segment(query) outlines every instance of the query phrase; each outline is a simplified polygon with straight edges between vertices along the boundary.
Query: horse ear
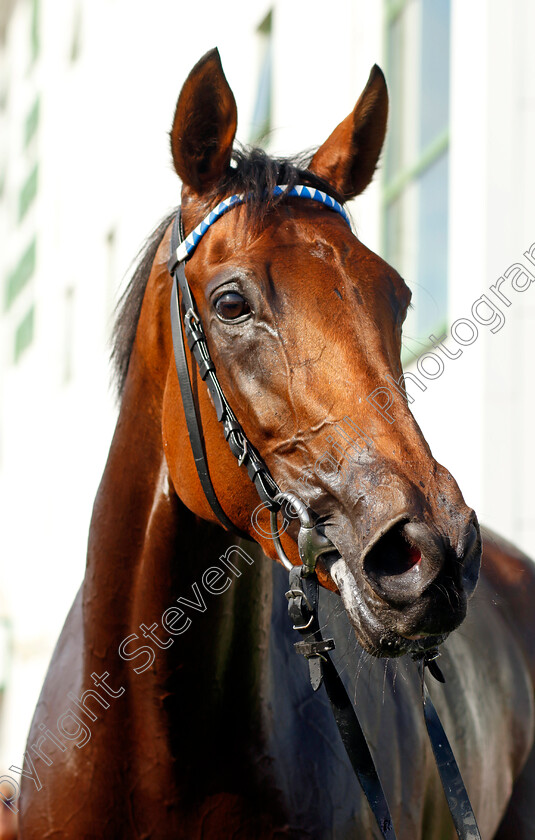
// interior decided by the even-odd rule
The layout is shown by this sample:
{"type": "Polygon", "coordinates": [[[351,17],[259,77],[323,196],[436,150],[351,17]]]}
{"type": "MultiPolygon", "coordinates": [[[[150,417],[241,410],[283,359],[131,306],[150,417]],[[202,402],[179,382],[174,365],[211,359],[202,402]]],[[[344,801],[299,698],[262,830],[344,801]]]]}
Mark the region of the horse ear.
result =
{"type": "Polygon", "coordinates": [[[171,133],[171,149],[175,169],[184,184],[201,193],[219,180],[228,168],[237,125],[237,111],[235,99],[224,74],[218,50],[215,48],[204,55],[191,71],[179,95],[171,133]]]}
{"type": "Polygon", "coordinates": [[[385,138],[388,110],[388,93],[383,73],[378,66],[374,64],[367,83],[351,114],[339,124],[313,157],[309,169],[329,182],[348,200],[361,193],[372,179],[385,138]]]}

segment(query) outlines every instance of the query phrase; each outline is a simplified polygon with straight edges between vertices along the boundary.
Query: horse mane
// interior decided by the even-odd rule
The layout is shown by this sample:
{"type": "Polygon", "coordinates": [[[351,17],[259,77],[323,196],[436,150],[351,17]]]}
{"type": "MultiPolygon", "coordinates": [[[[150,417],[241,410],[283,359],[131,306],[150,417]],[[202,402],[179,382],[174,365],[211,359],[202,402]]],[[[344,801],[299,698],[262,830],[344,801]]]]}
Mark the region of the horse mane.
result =
{"type": "Polygon", "coordinates": [[[130,359],[133,348],[144,295],[155,257],[166,230],[176,214],[177,210],[175,209],[166,215],[150,235],[140,249],[132,276],[126,288],[119,299],[115,309],[115,319],[111,337],[111,347],[110,358],[112,370],[112,379],[119,401],[122,396],[130,359]]]}
{"type": "MultiPolygon", "coordinates": [[[[308,170],[312,155],[311,151],[287,158],[271,157],[264,150],[257,148],[236,147],[233,152],[231,164],[226,174],[205,197],[207,202],[212,205],[223,197],[237,193],[247,194],[246,208],[248,224],[259,228],[270,211],[284,196],[273,196],[273,188],[279,184],[287,184],[290,188],[300,183],[322,190],[343,204],[345,199],[326,181],[308,170]]],[[[140,250],[132,276],[116,307],[116,316],[111,338],[111,351],[112,377],[120,400],[122,395],[134,343],[144,295],[156,253],[167,229],[176,213],[176,208],[164,218],[148,238],[140,250]]]]}

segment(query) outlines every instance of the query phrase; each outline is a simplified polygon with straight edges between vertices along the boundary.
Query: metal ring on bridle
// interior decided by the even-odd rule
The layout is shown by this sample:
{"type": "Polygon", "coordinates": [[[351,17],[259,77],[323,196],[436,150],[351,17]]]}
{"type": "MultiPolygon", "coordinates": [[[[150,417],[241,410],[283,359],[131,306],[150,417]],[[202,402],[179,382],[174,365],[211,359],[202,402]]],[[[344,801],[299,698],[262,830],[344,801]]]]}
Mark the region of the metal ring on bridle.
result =
{"type": "MultiPolygon", "coordinates": [[[[303,519],[308,522],[312,523],[309,512],[305,505],[295,494],[288,492],[280,492],[272,500],[282,506],[281,502],[286,501],[290,503],[296,512],[301,522],[301,527],[303,527],[303,519]]],[[[293,565],[287,556],[281,543],[277,522],[278,510],[270,510],[270,522],[271,534],[279,559],[283,565],[288,571],[292,569],[293,565]]],[[[306,526],[311,528],[311,525],[306,526]]]]}
{"type": "MultiPolygon", "coordinates": [[[[298,536],[298,546],[300,558],[307,575],[314,573],[319,556],[334,551],[335,547],[327,537],[319,531],[306,504],[292,492],[287,491],[280,493],[274,497],[274,502],[280,504],[285,501],[291,505],[300,521],[300,528],[298,536]]],[[[281,543],[277,525],[277,511],[271,510],[270,515],[270,523],[272,536],[278,556],[284,566],[288,571],[292,569],[293,565],[287,556],[281,543]]]]}

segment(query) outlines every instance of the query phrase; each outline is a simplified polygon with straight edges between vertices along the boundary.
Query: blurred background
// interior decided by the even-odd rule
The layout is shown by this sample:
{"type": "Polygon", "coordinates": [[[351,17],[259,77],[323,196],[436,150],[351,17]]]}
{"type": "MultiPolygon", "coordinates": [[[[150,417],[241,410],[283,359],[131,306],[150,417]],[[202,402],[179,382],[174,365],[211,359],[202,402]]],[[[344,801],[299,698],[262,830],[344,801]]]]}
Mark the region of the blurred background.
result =
{"type": "Polygon", "coordinates": [[[409,383],[413,410],[437,458],[449,468],[481,520],[535,557],[535,445],[532,439],[535,338],[535,286],[514,292],[507,277],[502,288],[507,304],[488,291],[514,263],[531,266],[524,254],[535,241],[535,5],[529,0],[375,0],[231,0],[194,5],[176,0],[0,0],[0,772],[20,763],[29,724],[55,641],[84,573],[86,540],[92,505],[117,417],[108,367],[108,345],[115,302],[143,239],[179,198],[179,183],[170,163],[168,135],[178,92],[189,70],[204,52],[217,45],[238,104],[240,141],[260,143],[273,153],[291,153],[321,143],[353,106],[375,61],[385,70],[391,98],[389,138],[375,182],[350,207],[360,239],[396,266],[412,289],[414,308],[406,323],[403,356],[405,369],[416,374],[426,390],[409,383]],[[451,325],[466,317],[483,293],[501,309],[505,322],[498,332],[478,323],[478,335],[455,360],[442,354],[443,368],[421,354],[433,349],[429,336],[446,336],[450,355],[460,348],[450,336],[451,325]]]}

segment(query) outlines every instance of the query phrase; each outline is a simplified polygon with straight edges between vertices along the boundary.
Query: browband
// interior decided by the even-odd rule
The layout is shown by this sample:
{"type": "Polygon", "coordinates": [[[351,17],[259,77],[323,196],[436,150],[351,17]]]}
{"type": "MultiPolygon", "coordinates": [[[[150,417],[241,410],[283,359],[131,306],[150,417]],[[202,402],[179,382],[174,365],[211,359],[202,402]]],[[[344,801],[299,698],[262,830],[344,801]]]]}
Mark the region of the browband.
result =
{"type": "MultiPolygon", "coordinates": [[[[220,202],[176,248],[176,262],[182,262],[192,255],[200,240],[212,224],[233,207],[246,202],[247,194],[243,193],[230,196],[220,202]]],[[[286,185],[276,185],[273,190],[273,196],[298,197],[308,199],[323,204],[341,215],[351,228],[351,223],[347,212],[338,201],[323,191],[309,186],[299,185],[290,188],[286,185]]]]}

